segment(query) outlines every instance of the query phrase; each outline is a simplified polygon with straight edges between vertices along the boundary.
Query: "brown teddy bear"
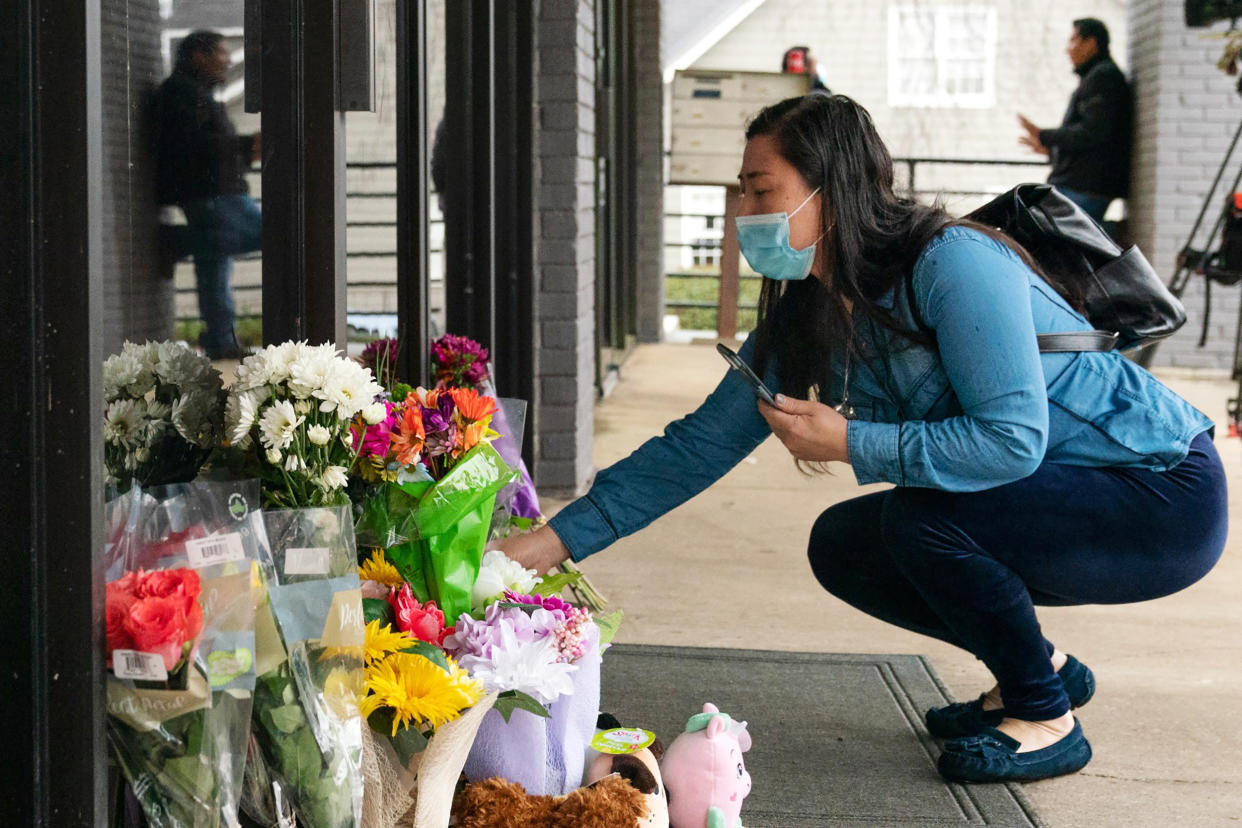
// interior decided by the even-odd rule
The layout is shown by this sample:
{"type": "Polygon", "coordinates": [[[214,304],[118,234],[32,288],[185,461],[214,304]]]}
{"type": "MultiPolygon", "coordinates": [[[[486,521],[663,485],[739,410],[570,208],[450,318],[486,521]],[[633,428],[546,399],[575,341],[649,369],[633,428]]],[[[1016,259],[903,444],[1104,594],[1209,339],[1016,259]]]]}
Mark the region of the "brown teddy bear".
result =
{"type": "Polygon", "coordinates": [[[647,797],[620,774],[611,774],[586,787],[579,788],[561,797],[528,795],[520,784],[497,778],[489,779],[467,785],[456,798],[453,808],[457,828],[589,828],[633,828],[648,817],[647,797]]]}

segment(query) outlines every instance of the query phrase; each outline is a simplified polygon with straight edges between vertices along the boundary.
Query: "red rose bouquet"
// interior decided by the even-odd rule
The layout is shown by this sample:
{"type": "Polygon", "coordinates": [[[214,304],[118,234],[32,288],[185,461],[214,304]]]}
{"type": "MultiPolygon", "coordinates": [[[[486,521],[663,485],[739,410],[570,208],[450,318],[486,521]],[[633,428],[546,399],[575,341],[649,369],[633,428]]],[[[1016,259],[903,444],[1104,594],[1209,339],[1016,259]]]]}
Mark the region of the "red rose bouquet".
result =
{"type": "Polygon", "coordinates": [[[202,607],[198,599],[201,592],[201,579],[196,571],[185,567],[166,570],[129,572],[121,578],[106,585],[107,665],[110,670],[139,674],[135,678],[146,678],[146,674],[174,675],[190,661],[203,623],[202,607]],[[129,667],[114,666],[114,659],[127,660],[129,667]],[[153,660],[145,656],[158,656],[153,660]]]}
{"type": "Polygon", "coordinates": [[[258,482],[243,483],[190,483],[143,489],[136,487],[107,506],[110,542],[104,551],[108,575],[105,608],[107,672],[108,738],[121,769],[152,826],[236,825],[255,678],[255,607],[258,596],[256,559],[266,543],[258,510],[258,482]]]}

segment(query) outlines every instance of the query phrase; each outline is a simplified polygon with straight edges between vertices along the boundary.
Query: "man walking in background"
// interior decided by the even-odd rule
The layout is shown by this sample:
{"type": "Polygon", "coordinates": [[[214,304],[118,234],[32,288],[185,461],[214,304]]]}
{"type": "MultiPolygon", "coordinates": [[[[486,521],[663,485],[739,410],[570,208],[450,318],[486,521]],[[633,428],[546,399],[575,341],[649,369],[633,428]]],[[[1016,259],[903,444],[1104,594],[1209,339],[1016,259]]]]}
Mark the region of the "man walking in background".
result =
{"type": "Polygon", "coordinates": [[[261,135],[239,136],[214,90],[226,81],[231,58],[221,35],[212,31],[194,31],[179,44],[174,70],[156,93],[154,118],[157,153],[157,195],[160,205],[177,204],[186,215],[189,252],[193,254],[200,314],[205,326],[199,342],[210,359],[237,359],[245,355],[234,333],[234,306],[230,281],[233,255],[261,248],[261,211],[249,194],[244,171],[261,156],[261,135]]]}
{"type": "Polygon", "coordinates": [[[1124,198],[1128,191],[1133,99],[1129,84],[1109,54],[1109,32],[1102,22],[1093,18],[1074,20],[1067,51],[1075,71],[1081,79],[1071,98],[1061,127],[1043,130],[1019,113],[1018,119],[1025,133],[1018,141],[1033,150],[1050,156],[1053,165],[1048,181],[1100,223],[1112,198],[1124,198]]]}

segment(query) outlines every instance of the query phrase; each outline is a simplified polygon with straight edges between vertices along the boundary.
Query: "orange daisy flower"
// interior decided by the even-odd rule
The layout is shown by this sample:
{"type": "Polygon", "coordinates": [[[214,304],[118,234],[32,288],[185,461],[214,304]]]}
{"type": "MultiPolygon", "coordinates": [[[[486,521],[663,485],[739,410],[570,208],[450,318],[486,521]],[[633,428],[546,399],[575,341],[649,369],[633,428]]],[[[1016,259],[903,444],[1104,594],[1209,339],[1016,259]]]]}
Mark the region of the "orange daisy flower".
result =
{"type": "Polygon", "coordinates": [[[425,438],[425,431],[419,406],[408,399],[403,409],[398,432],[393,435],[391,445],[397,461],[403,465],[413,465],[419,461],[425,438]]]}
{"type": "Polygon", "coordinates": [[[480,442],[488,427],[488,423],[484,421],[478,421],[459,426],[457,431],[452,455],[458,459],[480,442]]]}
{"type": "Polygon", "coordinates": [[[452,388],[449,392],[454,402],[461,421],[465,423],[487,421],[495,413],[496,409],[494,398],[479,395],[474,389],[458,388],[452,388]]]}

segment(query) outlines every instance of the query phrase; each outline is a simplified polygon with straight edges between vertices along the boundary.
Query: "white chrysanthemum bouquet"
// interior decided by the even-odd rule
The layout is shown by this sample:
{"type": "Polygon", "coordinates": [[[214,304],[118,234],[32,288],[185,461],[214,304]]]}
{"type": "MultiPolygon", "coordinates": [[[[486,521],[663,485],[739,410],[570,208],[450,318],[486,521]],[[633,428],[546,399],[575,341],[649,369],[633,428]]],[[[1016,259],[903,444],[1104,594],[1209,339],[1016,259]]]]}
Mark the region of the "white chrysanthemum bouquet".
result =
{"type": "Polygon", "coordinates": [[[121,352],[108,357],[103,366],[105,464],[109,479],[124,493],[134,482],[146,486],[191,481],[213,449],[221,443],[225,397],[220,374],[207,359],[181,344],[164,341],[141,344],[125,342],[121,352]]]}
{"type": "Polygon", "coordinates": [[[280,509],[348,504],[345,488],[364,430],[387,417],[386,407],[375,399],[385,391],[376,383],[370,370],[342,356],[332,345],[310,346],[303,342],[289,342],[267,347],[241,361],[236,382],[230,387],[225,412],[225,430],[234,448],[240,450],[262,482],[266,505],[280,509]]]}

